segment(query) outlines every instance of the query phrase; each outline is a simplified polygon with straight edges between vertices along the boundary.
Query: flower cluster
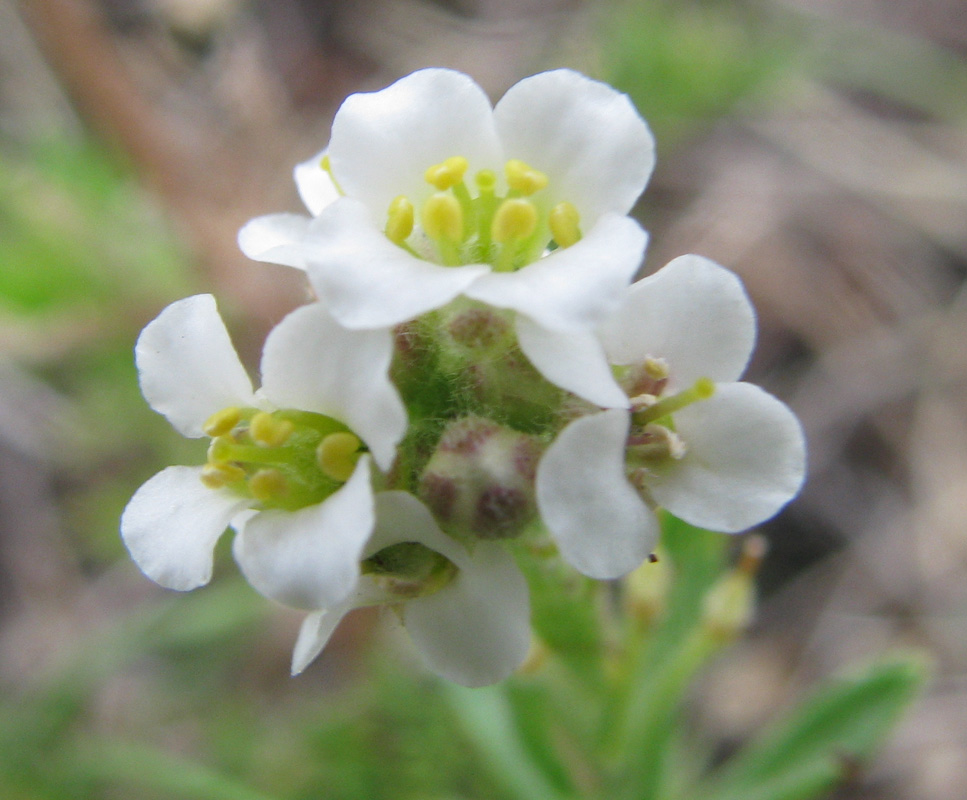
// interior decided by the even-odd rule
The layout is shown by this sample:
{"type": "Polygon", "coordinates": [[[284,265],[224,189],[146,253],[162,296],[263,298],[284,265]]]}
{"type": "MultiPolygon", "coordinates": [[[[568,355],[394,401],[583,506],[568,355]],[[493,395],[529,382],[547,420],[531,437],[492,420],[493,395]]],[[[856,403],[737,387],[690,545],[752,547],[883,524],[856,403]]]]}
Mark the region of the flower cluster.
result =
{"type": "Polygon", "coordinates": [[[469,687],[500,681],[524,661],[530,642],[528,590],[514,557],[537,557],[520,543],[552,539],[563,558],[590,578],[615,579],[635,569],[656,547],[659,506],[697,526],[733,533],[767,520],[796,494],[804,477],[805,448],[800,425],[785,404],[740,379],[755,343],[755,314],[737,277],[705,258],[687,255],[635,283],[648,237],[629,214],[655,163],[652,136],[626,96],[567,69],[538,74],[513,86],[495,106],[469,77],[446,69],[417,71],[381,91],[350,96],[337,113],[328,147],[295,169],[295,181],[311,215],[275,214],[251,220],[239,233],[240,248],[251,258],[304,270],[317,300],[292,312],[268,336],[261,361],[261,388],[254,389],[208,294],[177,301],[146,327],[135,348],[142,389],[147,401],[185,436],[211,438],[206,465],[167,468],[139,488],[121,518],[122,537],[140,569],[164,587],[188,591],[210,580],[215,543],[228,526],[235,531],[233,551],[241,571],[256,591],[308,613],[294,650],[293,673],[309,665],[348,610],[367,605],[393,606],[431,670],[469,687]]]}

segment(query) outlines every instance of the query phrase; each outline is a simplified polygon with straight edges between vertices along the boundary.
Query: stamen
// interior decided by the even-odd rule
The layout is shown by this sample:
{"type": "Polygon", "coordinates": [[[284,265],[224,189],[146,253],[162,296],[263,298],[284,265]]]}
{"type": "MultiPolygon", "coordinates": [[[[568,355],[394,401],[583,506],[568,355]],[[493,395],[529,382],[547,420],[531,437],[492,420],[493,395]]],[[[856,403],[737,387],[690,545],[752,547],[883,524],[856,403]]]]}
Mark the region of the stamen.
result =
{"type": "Polygon", "coordinates": [[[213,489],[218,489],[244,479],[246,474],[244,470],[236,465],[228,463],[208,463],[202,469],[200,478],[202,483],[207,487],[213,489]]]}
{"type": "Polygon", "coordinates": [[[240,408],[234,407],[228,407],[213,414],[207,419],[203,426],[203,432],[210,437],[217,437],[228,433],[242,420],[242,412],[240,408]]]}
{"type": "Polygon", "coordinates": [[[463,212],[459,201],[450,194],[438,193],[429,197],[423,207],[421,220],[423,228],[427,235],[434,240],[446,239],[453,242],[460,242],[463,237],[463,212]]]}
{"type": "Polygon", "coordinates": [[[289,487],[286,478],[278,469],[267,468],[258,470],[248,481],[248,487],[253,497],[258,500],[264,502],[277,498],[287,493],[289,487]]]}
{"type": "Polygon", "coordinates": [[[529,196],[546,187],[548,178],[546,174],[531,167],[520,159],[511,159],[505,163],[505,172],[508,184],[511,190],[525,196],[529,196]]]}
{"type": "Polygon", "coordinates": [[[402,245],[409,237],[413,230],[415,213],[413,204],[405,196],[400,195],[391,202],[388,212],[388,218],[385,230],[385,234],[389,240],[398,245],[402,245]]]}
{"type": "Polygon", "coordinates": [[[579,225],[580,218],[576,207],[567,201],[556,204],[550,211],[548,222],[549,227],[554,240],[560,247],[565,248],[576,244],[582,237],[579,225]]]}
{"type": "Polygon", "coordinates": [[[513,239],[526,239],[532,234],[536,228],[538,220],[537,210],[531,202],[521,199],[510,199],[504,201],[497,210],[491,228],[492,239],[501,244],[513,239]]]}
{"type": "Polygon", "coordinates": [[[253,440],[262,445],[269,447],[278,447],[284,444],[293,433],[295,426],[291,421],[277,419],[267,412],[258,412],[249,423],[249,433],[253,440]]]}
{"type": "Polygon", "coordinates": [[[648,407],[633,413],[633,421],[639,425],[646,425],[696,402],[707,399],[713,395],[715,390],[715,385],[713,381],[707,378],[699,378],[693,386],[674,395],[663,398],[648,407]]]}
{"type": "Polygon", "coordinates": [[[427,169],[424,175],[425,180],[440,191],[445,191],[455,186],[461,182],[468,167],[468,160],[461,156],[452,156],[441,163],[432,166],[427,169]]]}
{"type": "Polygon", "coordinates": [[[319,468],[329,477],[340,482],[347,482],[352,475],[360,455],[360,449],[362,445],[360,439],[350,432],[337,432],[324,437],[317,447],[316,458],[319,468]]]}
{"type": "Polygon", "coordinates": [[[643,365],[644,370],[647,375],[655,380],[662,380],[668,378],[669,374],[669,367],[667,361],[662,358],[655,358],[648,355],[643,365]]]}

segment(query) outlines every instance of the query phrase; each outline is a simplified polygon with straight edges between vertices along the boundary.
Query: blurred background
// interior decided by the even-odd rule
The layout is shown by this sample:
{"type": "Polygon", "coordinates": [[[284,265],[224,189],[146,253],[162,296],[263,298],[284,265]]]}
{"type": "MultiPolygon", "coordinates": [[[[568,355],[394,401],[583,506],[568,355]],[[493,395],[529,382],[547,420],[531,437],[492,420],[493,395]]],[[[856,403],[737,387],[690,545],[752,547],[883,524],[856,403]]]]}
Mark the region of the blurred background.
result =
{"type": "Polygon", "coordinates": [[[772,545],[762,573],[762,610],[751,635],[718,662],[693,693],[693,726],[726,752],[817,681],[854,661],[897,647],[923,648],[933,661],[933,682],[878,761],[836,795],[853,800],[957,800],[967,793],[967,264],[967,3],[956,0],[279,0],[0,0],[0,797],[11,800],[83,798],[502,798],[502,790],[463,739],[454,711],[407,647],[360,612],[304,677],[289,679],[288,662],[300,615],[270,605],[240,583],[223,546],[212,586],[186,596],[160,590],[131,564],[118,537],[118,516],[135,488],[163,465],[201,462],[204,446],[183,440],[141,400],[131,356],[137,332],[169,302],[191,293],[214,291],[245,360],[254,368],[265,331],[305,297],[302,279],[281,267],[252,264],[237,251],[234,235],[247,218],[277,210],[301,211],[290,168],[325,145],[332,115],[347,93],[378,88],[421,66],[450,66],[468,72],[496,98],[519,78],[550,67],[571,66],[628,91],[657,134],[659,167],[636,212],[652,238],[645,273],[688,251],[707,255],[741,274],[760,315],[760,342],[749,376],[789,403],[803,420],[810,445],[810,477],[802,496],[763,530],[772,545]]]}

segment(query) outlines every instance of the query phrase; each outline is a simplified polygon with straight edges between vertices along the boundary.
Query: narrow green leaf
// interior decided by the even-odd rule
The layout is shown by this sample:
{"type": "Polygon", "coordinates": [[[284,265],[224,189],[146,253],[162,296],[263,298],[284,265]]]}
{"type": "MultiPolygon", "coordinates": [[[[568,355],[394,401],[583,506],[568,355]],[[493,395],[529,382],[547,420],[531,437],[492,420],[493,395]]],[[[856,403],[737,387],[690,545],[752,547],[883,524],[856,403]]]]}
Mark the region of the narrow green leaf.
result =
{"type": "Polygon", "coordinates": [[[872,665],[859,675],[837,681],[823,688],[793,711],[789,717],[767,730],[728,763],[713,784],[716,788],[708,797],[721,798],[746,797],[754,790],[766,784],[788,785],[788,791],[781,795],[768,795],[795,798],[815,796],[816,792],[804,793],[794,791],[798,775],[813,778],[825,769],[838,767],[842,776],[848,765],[868,759],[890,730],[899,716],[914,698],[925,680],[926,672],[922,659],[914,657],[896,657],[872,665]]]}
{"type": "Polygon", "coordinates": [[[151,747],[107,740],[88,744],[73,753],[89,775],[96,780],[106,782],[113,786],[130,786],[163,792],[170,796],[190,800],[277,800],[273,796],[257,791],[230,777],[222,775],[208,768],[151,747]]]}
{"type": "Polygon", "coordinates": [[[502,687],[498,686],[475,689],[446,685],[444,689],[462,726],[485,760],[492,768],[494,778],[503,783],[506,789],[521,800],[562,800],[566,796],[556,789],[551,780],[528,755],[502,687]]]}

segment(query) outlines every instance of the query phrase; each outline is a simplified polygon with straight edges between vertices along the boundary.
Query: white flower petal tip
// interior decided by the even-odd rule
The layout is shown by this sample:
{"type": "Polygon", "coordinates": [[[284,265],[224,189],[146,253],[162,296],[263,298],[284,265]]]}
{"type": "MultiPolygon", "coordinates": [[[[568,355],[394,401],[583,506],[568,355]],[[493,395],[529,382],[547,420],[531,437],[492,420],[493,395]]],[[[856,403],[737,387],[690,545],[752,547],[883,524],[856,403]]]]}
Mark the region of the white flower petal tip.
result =
{"type": "Polygon", "coordinates": [[[675,414],[676,430],[689,447],[683,458],[658,471],[648,486],[656,501],[677,516],[694,525],[728,533],[740,532],[768,520],[782,509],[800,490],[806,475],[806,452],[805,439],[799,420],[785,404],[758,387],[747,383],[718,384],[712,397],[681,410],[675,414]]]}
{"type": "Polygon", "coordinates": [[[395,458],[395,449],[407,429],[407,413],[399,394],[388,376],[393,352],[393,336],[389,329],[365,330],[348,330],[337,323],[322,304],[316,303],[298,308],[275,327],[266,340],[261,367],[263,382],[262,393],[275,405],[317,412],[341,420],[367,444],[378,466],[386,472],[395,458]]]}
{"type": "Polygon", "coordinates": [[[502,680],[523,663],[530,646],[530,606],[526,581],[510,555],[499,544],[479,541],[471,551],[442,532],[425,506],[409,493],[395,491],[377,494],[377,527],[366,551],[371,552],[405,541],[417,542],[447,557],[459,570],[451,582],[434,593],[406,601],[401,608],[405,627],[428,667],[438,675],[465,686],[483,686],[502,680]]]}
{"type": "Polygon", "coordinates": [[[600,329],[600,336],[612,364],[625,365],[642,363],[649,357],[664,359],[670,367],[668,391],[672,391],[689,386],[701,377],[720,382],[736,381],[744,370],[755,345],[755,313],[740,279],[732,272],[701,256],[687,255],[675,259],[658,271],[627,288],[620,305],[600,329]]]}
{"type": "Polygon", "coordinates": [[[135,353],[142,393],[153,409],[164,416],[183,435],[195,438],[203,436],[202,426],[209,416],[223,408],[234,405],[253,406],[255,401],[251,382],[235,351],[212,296],[206,294],[189,297],[171,304],[144,328],[137,341],[135,353]]]}
{"type": "Polygon", "coordinates": [[[341,196],[339,190],[326,166],[326,159],[329,149],[325,149],[311,158],[296,165],[293,171],[293,176],[300,196],[306,207],[313,216],[317,216],[329,205],[341,196]]]}
{"type": "Polygon", "coordinates": [[[259,217],[251,220],[240,229],[237,240],[242,253],[254,261],[278,264],[295,268],[305,271],[305,255],[302,242],[309,224],[309,218],[293,214],[281,213],[259,217]]]}
{"type": "Polygon", "coordinates": [[[570,70],[560,69],[525,78],[509,90],[494,108],[497,126],[508,157],[520,158],[551,176],[553,192],[576,205],[583,219],[592,222],[605,213],[627,214],[645,187],[655,165],[655,143],[653,135],[629,98],[611,87],[570,70]]]}
{"type": "Polygon", "coordinates": [[[522,664],[528,653],[531,641],[529,596],[526,582],[513,560],[500,545],[481,541],[474,549],[451,584],[436,593],[409,602],[403,610],[406,628],[429,668],[442,677],[467,687],[477,687],[495,683],[507,677],[522,664]]]}
{"type": "Polygon", "coordinates": [[[290,607],[314,610],[332,607],[346,599],[355,587],[359,576],[359,562],[374,525],[374,507],[368,456],[362,456],[348,482],[323,502],[296,511],[266,510],[252,517],[241,525],[234,542],[235,558],[247,580],[262,594],[290,607]]]}
{"type": "Polygon", "coordinates": [[[207,584],[211,578],[215,545],[234,515],[246,505],[246,501],[229,493],[210,489],[201,483],[201,468],[177,466],[164,469],[141,486],[129,502],[121,517],[121,536],[133,560],[148,577],[163,587],[180,591],[187,591],[207,584]]]}
{"type": "Polygon", "coordinates": [[[599,579],[611,579],[621,577],[642,563],[656,546],[659,530],[658,521],[625,477],[625,445],[630,421],[627,411],[614,409],[582,417],[569,424],[547,450],[538,467],[536,484],[537,500],[542,518],[556,541],[563,557],[583,574],[599,579]]]}

